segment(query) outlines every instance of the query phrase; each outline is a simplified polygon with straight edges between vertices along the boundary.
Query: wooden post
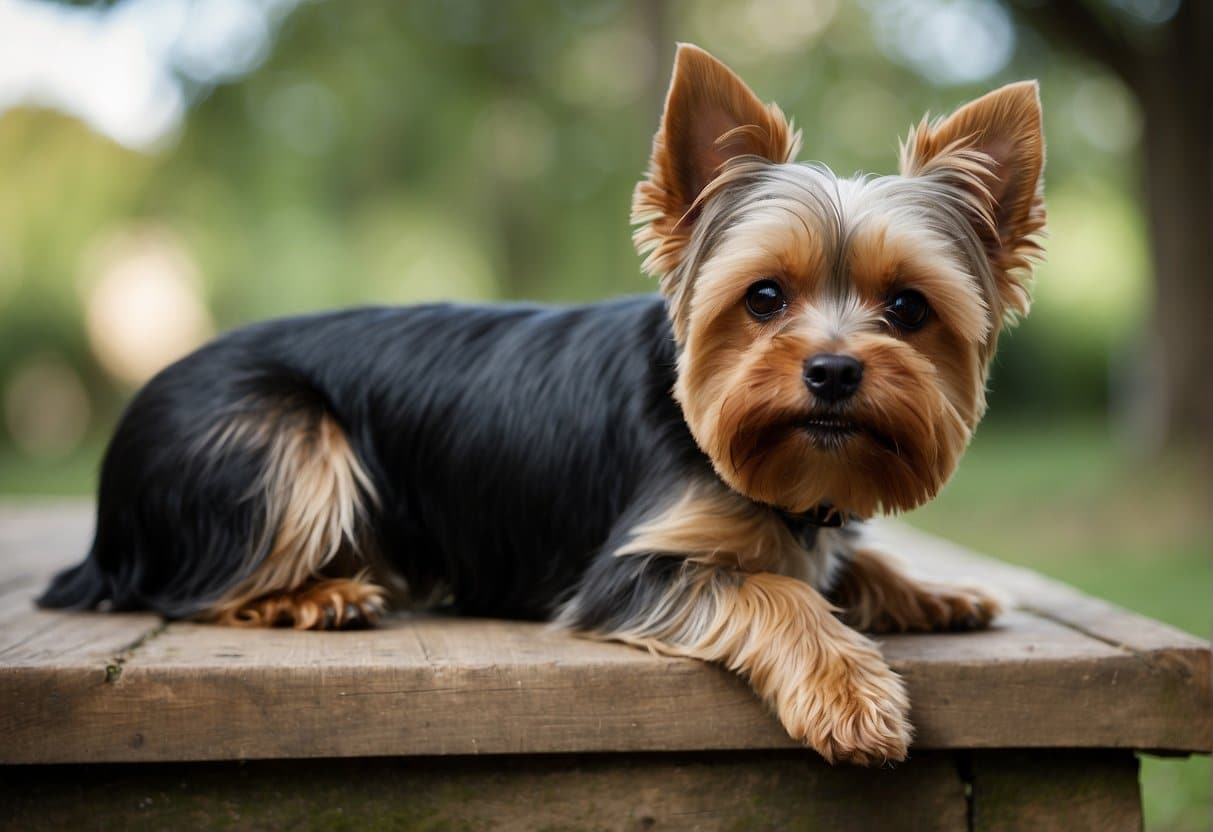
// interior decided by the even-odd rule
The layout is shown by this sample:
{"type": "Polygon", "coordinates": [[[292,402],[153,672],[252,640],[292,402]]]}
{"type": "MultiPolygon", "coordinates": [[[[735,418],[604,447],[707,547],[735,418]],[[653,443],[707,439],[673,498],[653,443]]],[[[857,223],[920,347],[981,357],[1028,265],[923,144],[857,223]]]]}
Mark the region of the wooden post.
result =
{"type": "Polygon", "coordinates": [[[1014,832],[1021,830],[1068,832],[1075,830],[1098,830],[1102,832],[1140,832],[1143,823],[1138,778],[1138,761],[1130,751],[1082,750],[1050,750],[1046,751],[986,751],[973,753],[969,773],[972,790],[972,831],[977,832],[1014,832]]]}

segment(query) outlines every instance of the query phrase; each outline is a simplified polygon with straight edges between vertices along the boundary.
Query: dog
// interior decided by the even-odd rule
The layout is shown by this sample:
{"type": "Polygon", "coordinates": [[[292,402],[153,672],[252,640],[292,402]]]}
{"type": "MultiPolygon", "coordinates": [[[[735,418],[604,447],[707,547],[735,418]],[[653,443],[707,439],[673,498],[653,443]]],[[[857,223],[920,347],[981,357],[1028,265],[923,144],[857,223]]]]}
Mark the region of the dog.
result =
{"type": "Polygon", "coordinates": [[[1030,274],[1045,226],[1041,113],[1036,82],[1007,85],[934,122],[923,119],[901,145],[897,176],[839,178],[823,165],[795,162],[801,136],[776,105],[766,105],[727,67],[696,46],[680,45],[649,168],[633,195],[634,240],[661,292],[578,307],[434,305],[350,310],[260,323],[231,332],[160,372],[134,397],[116,429],[101,468],[95,538],[85,561],[57,576],[38,602],[44,607],[134,609],[228,625],[333,628],[371,625],[388,605],[438,606],[465,615],[547,620],[580,634],[716,663],[744,676],[792,736],[829,760],[871,765],[904,759],[912,736],[905,687],[864,632],[983,628],[1000,610],[989,591],[922,582],[864,543],[862,521],[878,513],[908,510],[931,499],[949,479],[985,409],[985,381],[1000,329],[1028,312],[1030,274]]]}

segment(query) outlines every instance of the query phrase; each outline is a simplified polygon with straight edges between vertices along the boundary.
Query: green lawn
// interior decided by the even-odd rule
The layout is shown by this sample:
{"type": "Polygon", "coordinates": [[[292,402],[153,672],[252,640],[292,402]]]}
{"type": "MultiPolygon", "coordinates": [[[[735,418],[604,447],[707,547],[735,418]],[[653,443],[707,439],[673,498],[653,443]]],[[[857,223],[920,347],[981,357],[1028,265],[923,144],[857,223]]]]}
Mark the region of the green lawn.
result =
{"type": "Polygon", "coordinates": [[[102,439],[97,439],[82,446],[68,456],[37,460],[21,454],[8,445],[0,444],[0,495],[41,496],[81,495],[94,493],[96,486],[96,481],[102,450],[102,439]]]}
{"type": "MultiPolygon", "coordinates": [[[[985,428],[979,433],[953,481],[935,502],[905,518],[913,525],[1070,583],[1087,592],[1207,638],[1213,625],[1213,546],[1210,539],[1210,482],[1201,472],[1197,455],[1176,453],[1162,460],[1141,461],[1113,443],[1103,432],[1090,425],[1043,425],[1020,428],[985,428]]],[[[1210,764],[1208,756],[1184,760],[1144,758],[1142,775],[1147,830],[1208,830],[1210,821],[1210,764]]]]}
{"type": "MultiPolygon", "coordinates": [[[[1145,462],[1134,458],[1091,424],[1019,427],[983,427],[952,483],[934,503],[908,516],[910,523],[1011,562],[1021,564],[1070,583],[1090,593],[1207,638],[1211,628],[1211,590],[1213,586],[1213,548],[1210,543],[1210,483],[1201,474],[1194,453],[1145,462]]],[[[1143,778],[1148,830],[1208,830],[1210,807],[1210,763],[1204,757],[1185,760],[1143,759],[1143,778]]],[[[78,494],[92,491],[101,446],[95,442],[63,461],[37,463],[0,450],[0,494],[78,494]]]]}

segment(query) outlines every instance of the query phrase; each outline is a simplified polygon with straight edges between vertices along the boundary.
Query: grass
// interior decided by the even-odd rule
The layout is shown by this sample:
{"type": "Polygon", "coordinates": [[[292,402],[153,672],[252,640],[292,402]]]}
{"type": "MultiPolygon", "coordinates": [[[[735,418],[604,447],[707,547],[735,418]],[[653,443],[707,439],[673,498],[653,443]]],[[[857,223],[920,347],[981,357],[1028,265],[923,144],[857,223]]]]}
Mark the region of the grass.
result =
{"type": "Polygon", "coordinates": [[[87,443],[65,456],[43,459],[33,459],[20,453],[10,446],[0,444],[0,496],[72,496],[90,494],[95,491],[102,446],[100,440],[87,443]]]}
{"type": "MultiPolygon", "coordinates": [[[[1139,461],[1091,424],[988,428],[979,433],[954,479],[936,501],[905,518],[913,525],[1064,581],[1092,594],[1208,639],[1213,626],[1213,554],[1209,525],[1210,483],[1195,454],[1174,454],[1160,460],[1139,461]]],[[[1142,778],[1147,830],[1154,832],[1193,832],[1210,829],[1210,758],[1166,759],[1143,757],[1142,778]]]]}
{"type": "MultiPolygon", "coordinates": [[[[1092,423],[1023,427],[987,426],[982,429],[952,482],[938,500],[906,517],[913,524],[981,551],[1055,577],[1122,606],[1207,638],[1213,625],[1210,598],[1213,585],[1213,550],[1209,535],[1210,484],[1192,453],[1148,461],[1136,460],[1092,423]]],[[[1166,759],[1144,757],[1142,771],[1147,830],[1154,832],[1193,832],[1210,828],[1210,758],[1166,759]]],[[[0,494],[83,494],[93,490],[101,444],[92,442],[63,460],[37,463],[0,450],[0,494]]]]}

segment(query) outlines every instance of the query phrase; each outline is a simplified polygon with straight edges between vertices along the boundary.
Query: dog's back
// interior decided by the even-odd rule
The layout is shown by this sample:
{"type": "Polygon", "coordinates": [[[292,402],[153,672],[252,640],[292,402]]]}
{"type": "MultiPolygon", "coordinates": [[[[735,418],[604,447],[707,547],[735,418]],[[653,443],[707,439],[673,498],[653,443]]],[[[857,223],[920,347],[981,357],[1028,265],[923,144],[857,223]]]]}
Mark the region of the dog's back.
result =
{"type": "Polygon", "coordinates": [[[298,592],[319,579],[344,597],[352,618],[374,612],[367,589],[332,581],[401,576],[414,600],[445,594],[465,613],[545,617],[577,579],[639,489],[659,487],[664,469],[703,463],[669,395],[674,358],[664,305],[659,298],[645,297],[575,308],[436,306],[367,309],[276,321],[239,329],[166,369],[142,390],[124,414],[103,463],[95,541],[87,561],[59,576],[39,602],[52,607],[150,608],[170,617],[199,616],[260,623],[269,615],[291,624],[291,605],[266,606],[263,599],[298,592]]]}

